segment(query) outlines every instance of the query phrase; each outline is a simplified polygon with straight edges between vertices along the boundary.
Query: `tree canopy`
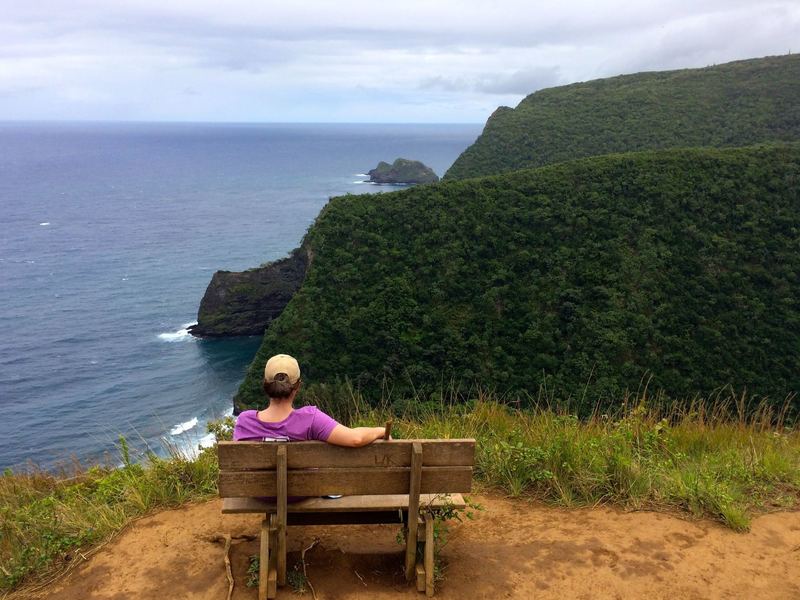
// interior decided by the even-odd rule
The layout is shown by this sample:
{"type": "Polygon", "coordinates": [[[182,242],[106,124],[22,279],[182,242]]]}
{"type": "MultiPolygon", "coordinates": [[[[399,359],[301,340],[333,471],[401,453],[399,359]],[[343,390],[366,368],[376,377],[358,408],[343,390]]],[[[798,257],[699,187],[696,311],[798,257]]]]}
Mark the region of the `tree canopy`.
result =
{"type": "Polygon", "coordinates": [[[445,182],[390,193],[332,198],[305,237],[312,257],[305,282],[267,332],[235,400],[239,409],[263,403],[260,384],[264,361],[273,353],[291,353],[300,361],[305,382],[334,382],[348,378],[368,394],[380,395],[382,386],[425,393],[444,384],[489,386],[499,391],[536,391],[541,385],[589,403],[616,401],[626,389],[635,391],[647,377],[650,387],[677,397],[708,392],[726,384],[780,400],[800,387],[800,145],[786,144],[733,149],[680,149],[601,156],[481,178],[445,182]]]}
{"type": "Polygon", "coordinates": [[[455,161],[443,179],[460,179],[487,175],[609,153],[696,146],[729,147],[776,141],[800,141],[800,55],[786,55],[734,62],[706,68],[632,74],[540,90],[526,97],[515,109],[500,107],[489,119],[481,136],[455,161]]]}

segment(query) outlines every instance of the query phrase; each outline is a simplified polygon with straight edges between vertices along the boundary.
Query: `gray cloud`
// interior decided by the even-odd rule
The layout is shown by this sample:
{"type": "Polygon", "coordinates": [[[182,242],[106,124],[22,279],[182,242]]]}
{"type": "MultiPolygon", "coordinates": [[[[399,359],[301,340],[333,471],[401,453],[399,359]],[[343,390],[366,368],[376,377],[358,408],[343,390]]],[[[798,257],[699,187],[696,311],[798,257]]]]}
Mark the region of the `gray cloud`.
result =
{"type": "Polygon", "coordinates": [[[540,88],[626,72],[698,66],[789,51],[800,33],[800,5],[794,0],[570,0],[560,3],[526,0],[498,0],[490,5],[482,0],[407,0],[403,10],[366,0],[284,2],[231,0],[223,8],[214,0],[134,0],[122,6],[102,0],[41,0],[33,2],[0,1],[0,118],[115,118],[265,120],[444,120],[483,121],[498,104],[516,104],[522,97],[540,88]],[[187,107],[187,90],[202,90],[187,107]]]}
{"type": "Polygon", "coordinates": [[[475,92],[499,95],[526,95],[540,89],[557,85],[562,82],[559,66],[544,66],[518,70],[511,73],[481,73],[472,78],[436,76],[422,80],[419,85],[419,89],[432,89],[450,92],[475,92]]]}
{"type": "Polygon", "coordinates": [[[490,75],[478,82],[476,90],[481,92],[495,94],[514,94],[525,95],[540,89],[557,85],[562,82],[559,66],[549,66],[545,67],[536,67],[524,70],[520,70],[505,76],[490,75]]]}

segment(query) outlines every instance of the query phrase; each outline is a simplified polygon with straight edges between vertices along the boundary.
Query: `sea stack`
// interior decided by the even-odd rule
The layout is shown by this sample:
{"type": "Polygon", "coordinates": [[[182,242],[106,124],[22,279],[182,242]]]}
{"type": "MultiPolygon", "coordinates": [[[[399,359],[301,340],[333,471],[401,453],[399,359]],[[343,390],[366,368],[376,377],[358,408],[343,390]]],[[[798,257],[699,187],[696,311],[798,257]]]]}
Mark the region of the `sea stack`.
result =
{"type": "Polygon", "coordinates": [[[418,161],[400,158],[397,158],[391,166],[388,162],[381,161],[376,168],[369,171],[368,174],[371,182],[381,184],[415,184],[434,183],[439,181],[439,178],[431,168],[418,161]]]}

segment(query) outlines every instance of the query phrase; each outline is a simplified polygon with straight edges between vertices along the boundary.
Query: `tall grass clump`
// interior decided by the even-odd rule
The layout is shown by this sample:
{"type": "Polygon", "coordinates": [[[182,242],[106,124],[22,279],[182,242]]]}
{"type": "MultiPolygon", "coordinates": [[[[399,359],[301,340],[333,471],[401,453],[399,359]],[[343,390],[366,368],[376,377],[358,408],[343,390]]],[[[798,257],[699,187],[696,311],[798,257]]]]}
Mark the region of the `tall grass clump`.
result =
{"type": "Polygon", "coordinates": [[[188,458],[174,447],[165,459],[150,452],[142,462],[132,462],[126,441],[121,437],[119,447],[122,465],[117,468],[98,466],[85,469],[76,464],[69,473],[54,474],[34,468],[21,472],[5,471],[0,478],[0,592],[10,590],[25,582],[45,583],[66,570],[79,558],[111,537],[132,520],[157,509],[177,506],[189,501],[209,498],[216,493],[217,463],[214,450],[203,450],[196,458],[188,458]]]}
{"type": "Polygon", "coordinates": [[[539,402],[535,398],[516,403],[479,389],[471,398],[450,402],[444,394],[438,401],[384,403],[372,408],[354,389],[346,389],[334,404],[325,399],[325,407],[351,424],[376,424],[394,416],[395,438],[476,438],[476,479],[513,497],[525,497],[565,507],[611,504],[623,507],[678,511],[717,520],[736,530],[748,530],[753,513],[796,506],[800,497],[800,433],[787,424],[787,415],[794,398],[789,398],[781,411],[772,404],[724,390],[711,398],[681,402],[648,397],[646,391],[624,398],[614,414],[596,412],[583,420],[571,413],[569,403],[539,402]]]}

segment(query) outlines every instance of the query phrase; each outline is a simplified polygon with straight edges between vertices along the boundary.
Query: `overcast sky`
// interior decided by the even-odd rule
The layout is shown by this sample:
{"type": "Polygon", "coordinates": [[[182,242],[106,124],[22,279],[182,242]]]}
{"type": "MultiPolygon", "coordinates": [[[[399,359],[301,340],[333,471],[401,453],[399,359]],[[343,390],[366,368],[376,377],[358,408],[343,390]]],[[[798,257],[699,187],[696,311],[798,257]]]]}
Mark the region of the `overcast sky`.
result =
{"type": "Polygon", "coordinates": [[[407,0],[403,2],[290,0],[0,0],[0,120],[57,119],[300,122],[483,122],[498,105],[514,106],[527,94],[544,87],[638,71],[704,66],[738,59],[800,51],[800,0],[679,0],[667,1],[407,0]]]}

